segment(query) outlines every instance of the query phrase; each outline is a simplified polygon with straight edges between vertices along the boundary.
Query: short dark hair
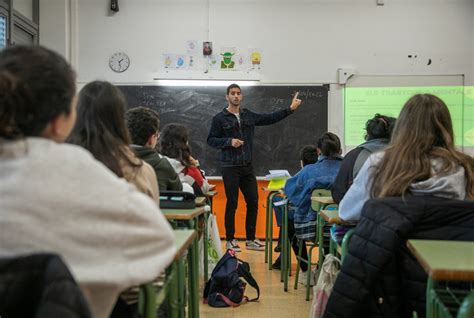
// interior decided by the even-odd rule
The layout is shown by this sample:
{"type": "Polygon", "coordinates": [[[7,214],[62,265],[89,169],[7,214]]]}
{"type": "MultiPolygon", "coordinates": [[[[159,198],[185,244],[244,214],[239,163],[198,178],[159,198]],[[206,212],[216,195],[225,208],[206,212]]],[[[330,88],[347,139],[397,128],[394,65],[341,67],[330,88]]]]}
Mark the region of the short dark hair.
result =
{"type": "Polygon", "coordinates": [[[368,120],[366,124],[366,130],[367,132],[365,138],[367,140],[382,138],[390,139],[393,131],[394,125],[395,127],[396,118],[383,115],[377,113],[373,118],[368,120]]]}
{"type": "Polygon", "coordinates": [[[310,164],[316,163],[318,159],[318,156],[317,147],[313,145],[305,145],[300,151],[300,158],[303,164],[303,166],[310,164]]]}
{"type": "Polygon", "coordinates": [[[241,89],[239,85],[235,83],[232,84],[227,87],[227,91],[226,95],[229,95],[231,89],[236,88],[238,88],[241,92],[241,89]]]}
{"type": "Polygon", "coordinates": [[[155,111],[149,108],[143,107],[137,107],[128,110],[125,115],[126,124],[130,133],[132,143],[137,145],[144,146],[147,142],[150,137],[158,131],[159,127],[159,114],[155,111]]]}
{"type": "Polygon", "coordinates": [[[39,46],[26,46],[16,45],[3,49],[0,53],[0,138],[13,140],[31,136],[39,136],[51,120],[62,114],[70,115],[72,100],[75,94],[75,73],[67,61],[60,55],[46,48],[39,46]]]}
{"type": "Polygon", "coordinates": [[[109,82],[101,81],[93,81],[84,86],[79,93],[77,108],[77,120],[72,132],[67,141],[70,143],[78,145],[90,151],[96,159],[100,161],[118,176],[122,177],[124,176],[122,168],[124,162],[128,164],[134,169],[142,165],[141,161],[136,162],[135,158],[131,157],[129,148],[130,138],[128,130],[125,124],[125,120],[124,116],[126,107],[126,100],[122,92],[115,86],[109,82]]]}
{"type": "Polygon", "coordinates": [[[333,133],[329,132],[326,132],[318,139],[317,143],[317,147],[320,151],[322,155],[324,155],[328,157],[335,157],[340,155],[341,149],[341,145],[339,137],[333,133]]]}

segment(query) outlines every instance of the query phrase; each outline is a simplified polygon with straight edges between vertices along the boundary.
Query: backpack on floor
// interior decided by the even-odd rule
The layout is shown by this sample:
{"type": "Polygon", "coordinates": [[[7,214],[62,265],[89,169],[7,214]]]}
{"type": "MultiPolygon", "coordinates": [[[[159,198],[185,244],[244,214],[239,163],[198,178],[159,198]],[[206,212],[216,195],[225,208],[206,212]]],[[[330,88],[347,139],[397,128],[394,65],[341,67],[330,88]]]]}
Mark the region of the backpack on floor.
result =
{"type": "Polygon", "coordinates": [[[257,301],[260,294],[259,287],[257,283],[250,273],[250,267],[248,263],[236,258],[234,250],[228,249],[226,252],[216,265],[209,280],[205,285],[203,297],[204,298],[203,303],[213,307],[236,307],[250,301],[257,301]],[[247,283],[249,284],[257,290],[257,297],[251,300],[246,296],[244,294],[247,283]],[[244,278],[246,282],[243,281],[240,277],[244,278]]]}

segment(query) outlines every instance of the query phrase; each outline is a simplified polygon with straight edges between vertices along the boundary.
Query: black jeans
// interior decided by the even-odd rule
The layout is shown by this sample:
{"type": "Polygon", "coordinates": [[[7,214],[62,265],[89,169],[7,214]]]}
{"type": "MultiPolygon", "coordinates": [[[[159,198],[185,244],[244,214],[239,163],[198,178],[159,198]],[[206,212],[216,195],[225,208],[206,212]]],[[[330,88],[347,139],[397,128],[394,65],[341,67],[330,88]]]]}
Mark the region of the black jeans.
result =
{"type": "Polygon", "coordinates": [[[255,240],[256,225],[258,208],[258,195],[257,184],[252,165],[250,164],[244,166],[226,167],[222,167],[222,176],[224,184],[226,197],[225,225],[226,229],[226,240],[230,240],[234,239],[235,229],[235,214],[238,202],[239,187],[245,199],[247,209],[246,218],[246,240],[255,240]]]}

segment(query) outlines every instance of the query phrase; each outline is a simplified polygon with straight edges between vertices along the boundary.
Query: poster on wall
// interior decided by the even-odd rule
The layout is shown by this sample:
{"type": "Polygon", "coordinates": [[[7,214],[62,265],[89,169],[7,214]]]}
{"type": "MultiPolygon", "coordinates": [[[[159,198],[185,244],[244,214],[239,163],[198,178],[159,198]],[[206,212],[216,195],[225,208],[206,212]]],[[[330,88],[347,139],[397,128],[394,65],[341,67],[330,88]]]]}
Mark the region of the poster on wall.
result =
{"type": "Polygon", "coordinates": [[[188,63],[189,59],[186,55],[178,54],[163,54],[162,59],[162,67],[165,69],[183,69],[187,68],[188,63]]]}
{"type": "Polygon", "coordinates": [[[235,47],[223,47],[225,48],[221,48],[220,59],[220,69],[223,70],[234,70],[236,69],[235,64],[236,64],[234,59],[236,50],[235,47]]]}
{"type": "Polygon", "coordinates": [[[254,48],[249,50],[250,65],[249,69],[258,71],[262,69],[263,65],[262,60],[262,50],[257,48],[254,48]]]}
{"type": "Polygon", "coordinates": [[[195,56],[198,51],[198,41],[194,40],[188,40],[186,43],[186,50],[188,55],[190,55],[195,56]]]}
{"type": "Polygon", "coordinates": [[[204,41],[206,42],[203,42],[203,55],[204,57],[208,57],[212,55],[213,51],[212,46],[212,42],[208,41],[204,41]]]}
{"type": "Polygon", "coordinates": [[[0,49],[6,46],[6,19],[5,17],[0,15],[0,49]]]}

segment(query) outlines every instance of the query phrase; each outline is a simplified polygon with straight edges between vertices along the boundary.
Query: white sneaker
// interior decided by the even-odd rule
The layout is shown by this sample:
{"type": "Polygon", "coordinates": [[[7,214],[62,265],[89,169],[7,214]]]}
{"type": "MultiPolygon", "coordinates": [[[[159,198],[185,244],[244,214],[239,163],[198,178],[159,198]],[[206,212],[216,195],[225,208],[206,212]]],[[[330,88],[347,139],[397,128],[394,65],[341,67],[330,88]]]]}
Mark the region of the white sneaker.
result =
{"type": "Polygon", "coordinates": [[[227,241],[226,245],[226,249],[230,249],[234,251],[235,252],[241,252],[241,249],[237,241],[237,240],[234,239],[230,241],[227,241]]]}
{"type": "Polygon", "coordinates": [[[309,273],[310,277],[310,286],[314,286],[315,284],[315,279],[313,274],[312,271],[308,270],[309,271],[304,272],[300,270],[298,280],[298,282],[306,286],[307,282],[307,276],[309,273]]]}
{"type": "Polygon", "coordinates": [[[265,246],[257,239],[253,240],[247,240],[246,243],[246,247],[248,250],[252,250],[263,251],[265,250],[265,246]]]}

